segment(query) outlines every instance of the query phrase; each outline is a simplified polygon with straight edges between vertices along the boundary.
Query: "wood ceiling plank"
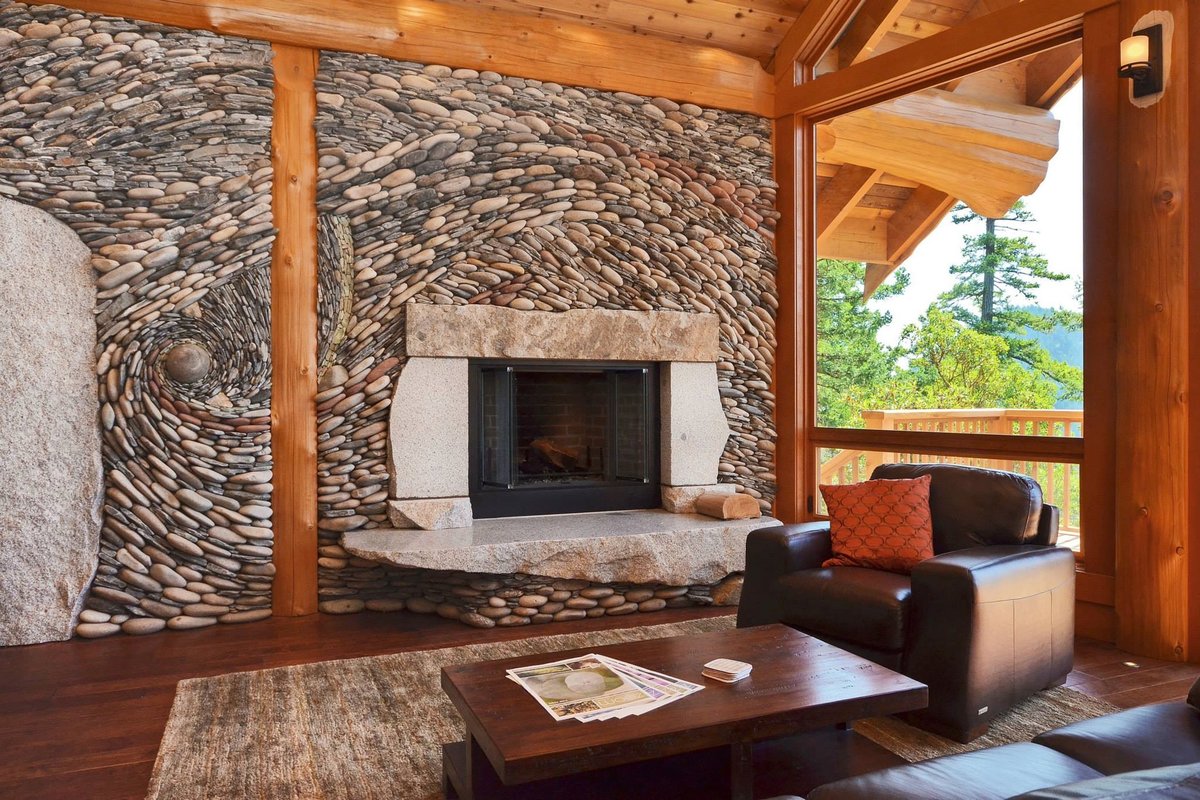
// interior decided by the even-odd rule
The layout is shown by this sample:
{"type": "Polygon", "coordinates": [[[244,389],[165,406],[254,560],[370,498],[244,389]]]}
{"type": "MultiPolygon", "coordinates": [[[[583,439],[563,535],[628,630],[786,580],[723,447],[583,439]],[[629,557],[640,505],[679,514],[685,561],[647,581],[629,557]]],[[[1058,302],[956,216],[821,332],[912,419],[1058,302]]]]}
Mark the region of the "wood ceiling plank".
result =
{"type": "Polygon", "coordinates": [[[882,174],[882,170],[868,168],[852,164],[844,164],[818,195],[817,202],[817,225],[818,247],[837,227],[859,203],[882,174]]]}
{"type": "Polygon", "coordinates": [[[541,18],[509,11],[451,5],[433,0],[407,0],[399,5],[388,0],[333,0],[317,5],[304,0],[72,0],[73,8],[299,46],[377,54],[399,59],[500,72],[507,75],[656,96],[730,110],[771,114],[773,82],[758,60],[714,47],[674,43],[661,38],[601,29],[579,22],[541,18]]]}
{"type": "Polygon", "coordinates": [[[683,40],[717,47],[764,61],[770,57],[779,38],[791,20],[763,15],[754,18],[753,25],[746,22],[753,16],[747,13],[739,19],[732,13],[727,13],[722,20],[703,12],[713,5],[695,3],[682,6],[672,0],[659,1],[651,0],[612,0],[605,19],[624,30],[668,36],[680,36],[683,40]]]}

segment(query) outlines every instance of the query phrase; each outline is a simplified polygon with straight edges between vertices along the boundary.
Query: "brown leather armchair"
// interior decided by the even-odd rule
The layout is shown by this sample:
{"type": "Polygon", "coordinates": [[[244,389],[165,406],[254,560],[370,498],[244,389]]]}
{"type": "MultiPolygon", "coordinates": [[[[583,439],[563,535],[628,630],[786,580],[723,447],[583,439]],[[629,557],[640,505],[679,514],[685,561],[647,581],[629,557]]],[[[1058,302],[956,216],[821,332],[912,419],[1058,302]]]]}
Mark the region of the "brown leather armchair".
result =
{"type": "Polygon", "coordinates": [[[1073,663],[1075,561],[1071,551],[1056,547],[1059,509],[1043,504],[1041,488],[1032,478],[1007,472],[944,464],[886,464],[876,468],[871,478],[894,479],[931,475],[930,500],[935,557],[918,564],[910,576],[856,567],[820,567],[832,555],[828,521],[753,530],[747,541],[747,566],[738,617],[739,628],[780,621],[929,685],[929,708],[910,717],[914,724],[965,742],[982,735],[995,716],[1036,691],[1063,683],[1073,663]]]}

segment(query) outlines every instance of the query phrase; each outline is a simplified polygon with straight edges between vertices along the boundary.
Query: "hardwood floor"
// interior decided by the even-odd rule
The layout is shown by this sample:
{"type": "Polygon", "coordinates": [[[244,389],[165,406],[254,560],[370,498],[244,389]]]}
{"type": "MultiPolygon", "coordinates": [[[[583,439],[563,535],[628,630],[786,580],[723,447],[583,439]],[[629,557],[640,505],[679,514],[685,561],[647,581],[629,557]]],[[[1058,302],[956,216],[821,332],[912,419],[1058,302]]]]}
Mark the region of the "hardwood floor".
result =
{"type": "MultiPolygon", "coordinates": [[[[324,660],[640,624],[657,624],[728,613],[728,609],[681,609],[632,620],[628,617],[536,628],[481,631],[439,618],[402,613],[278,618],[243,626],[220,626],[192,632],[57,643],[0,650],[0,797],[27,800],[139,800],[143,797],[170,708],[177,680],[324,660]]],[[[1106,644],[1080,640],[1076,647],[1076,667],[1066,685],[1124,707],[1183,698],[1200,667],[1131,657],[1106,644]]],[[[861,752],[839,767],[854,772],[880,765],[877,752],[861,752]]]]}

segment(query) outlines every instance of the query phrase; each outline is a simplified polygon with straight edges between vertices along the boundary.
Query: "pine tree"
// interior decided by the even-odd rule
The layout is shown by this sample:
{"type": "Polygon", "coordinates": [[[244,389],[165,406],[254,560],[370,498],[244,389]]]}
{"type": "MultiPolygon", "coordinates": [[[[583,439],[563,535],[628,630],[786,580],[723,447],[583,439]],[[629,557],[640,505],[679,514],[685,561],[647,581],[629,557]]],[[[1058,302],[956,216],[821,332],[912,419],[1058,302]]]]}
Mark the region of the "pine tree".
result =
{"type": "MultiPolygon", "coordinates": [[[[896,365],[897,351],[880,344],[877,339],[879,331],[891,322],[891,314],[868,308],[862,296],[866,265],[860,262],[820,259],[817,272],[817,400],[819,425],[835,427],[862,427],[861,407],[846,401],[855,391],[871,391],[890,380],[896,365]]],[[[890,281],[875,292],[874,298],[881,299],[901,294],[908,285],[908,274],[902,269],[896,272],[890,281]]]]}
{"type": "Polygon", "coordinates": [[[1019,202],[1003,218],[983,218],[962,204],[955,208],[952,218],[955,224],[983,223],[983,233],[964,235],[963,262],[950,268],[950,273],[958,279],[955,285],[940,297],[938,305],[960,322],[978,332],[1001,337],[1008,346],[1007,358],[1020,362],[1037,373],[1051,379],[1059,386],[1059,399],[1074,400],[1082,398],[1082,370],[1052,358],[1041,344],[1029,335],[1031,331],[1047,333],[1061,327],[1074,332],[1082,328],[1082,314],[1067,309],[1031,310],[1028,306],[1035,301],[1037,290],[1046,282],[1070,280],[1070,276],[1053,270],[1026,234],[1034,216],[1019,202]]]}

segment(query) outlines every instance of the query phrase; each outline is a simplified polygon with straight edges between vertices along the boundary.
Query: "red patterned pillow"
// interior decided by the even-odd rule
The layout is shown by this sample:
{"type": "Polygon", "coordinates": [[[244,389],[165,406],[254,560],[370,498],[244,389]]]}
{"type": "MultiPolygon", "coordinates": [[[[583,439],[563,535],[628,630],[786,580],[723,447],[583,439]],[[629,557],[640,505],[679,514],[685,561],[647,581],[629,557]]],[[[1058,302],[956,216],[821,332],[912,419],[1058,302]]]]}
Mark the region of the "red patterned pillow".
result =
{"type": "Polygon", "coordinates": [[[929,504],[930,475],[914,479],[872,480],[857,484],[820,486],[830,516],[833,557],[825,561],[822,566],[852,566],[873,568],[908,574],[916,564],[933,556],[932,525],[929,504]]]}

